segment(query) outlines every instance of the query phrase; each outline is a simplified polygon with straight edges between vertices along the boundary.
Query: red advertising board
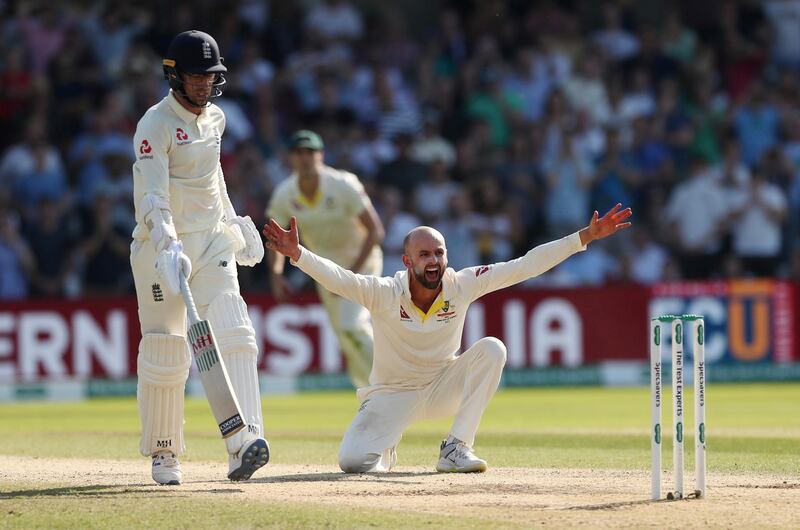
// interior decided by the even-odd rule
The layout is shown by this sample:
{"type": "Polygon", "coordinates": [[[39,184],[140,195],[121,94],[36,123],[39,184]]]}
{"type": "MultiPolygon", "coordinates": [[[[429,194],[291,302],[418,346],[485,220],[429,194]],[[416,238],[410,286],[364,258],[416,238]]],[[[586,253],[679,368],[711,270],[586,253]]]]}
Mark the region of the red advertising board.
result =
{"type": "MultiPolygon", "coordinates": [[[[707,362],[789,362],[797,360],[796,288],[792,283],[768,281],[764,282],[718,282],[663,284],[652,288],[630,285],[595,288],[544,290],[508,289],[487,295],[471,306],[465,326],[464,343],[468,345],[484,335],[495,335],[507,344],[509,368],[560,366],[572,367],[612,360],[645,360],[649,316],[657,314],[699,313],[707,317],[707,362]]],[[[85,378],[127,378],[135,375],[139,330],[135,298],[130,297],[71,301],[43,301],[0,304],[0,382],[85,378]]],[[[266,373],[289,376],[312,372],[340,373],[344,363],[326,315],[315,294],[298,295],[290,304],[275,304],[269,296],[246,296],[260,346],[260,369],[266,373]]]]}

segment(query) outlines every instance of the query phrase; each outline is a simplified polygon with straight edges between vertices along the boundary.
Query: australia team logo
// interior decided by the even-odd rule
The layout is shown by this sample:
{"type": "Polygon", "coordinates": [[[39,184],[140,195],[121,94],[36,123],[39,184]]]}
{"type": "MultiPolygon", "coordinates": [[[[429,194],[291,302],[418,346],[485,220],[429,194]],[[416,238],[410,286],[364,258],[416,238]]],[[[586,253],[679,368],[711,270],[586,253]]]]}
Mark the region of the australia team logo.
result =
{"type": "Polygon", "coordinates": [[[455,304],[451,304],[450,300],[445,300],[441,309],[436,314],[436,321],[442,323],[447,323],[454,319],[456,315],[455,304]]]}

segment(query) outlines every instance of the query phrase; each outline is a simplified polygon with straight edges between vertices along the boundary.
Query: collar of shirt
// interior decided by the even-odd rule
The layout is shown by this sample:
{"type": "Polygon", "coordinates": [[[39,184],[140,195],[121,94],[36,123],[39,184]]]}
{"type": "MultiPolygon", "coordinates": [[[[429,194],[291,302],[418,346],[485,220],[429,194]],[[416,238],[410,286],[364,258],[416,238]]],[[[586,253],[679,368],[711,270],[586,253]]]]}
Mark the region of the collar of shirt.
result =
{"type": "Polygon", "coordinates": [[[409,282],[409,274],[408,270],[398,272],[396,277],[399,281],[402,287],[404,297],[410,301],[413,308],[423,321],[427,318],[443,308],[445,300],[449,300],[450,286],[450,269],[447,268],[442,278],[442,288],[426,314],[416,305],[411,297],[409,282]]]}
{"type": "Polygon", "coordinates": [[[317,189],[313,198],[310,199],[303,194],[300,188],[300,178],[296,171],[291,176],[294,180],[295,188],[297,199],[300,203],[312,208],[316,207],[323,195],[327,178],[327,166],[324,166],[319,172],[317,189]]]}
{"type": "Polygon", "coordinates": [[[199,118],[203,116],[205,112],[205,108],[201,108],[201,114],[197,115],[184,108],[177,99],[172,89],[170,89],[168,100],[168,104],[177,115],[180,118],[187,123],[194,123],[199,118]]]}

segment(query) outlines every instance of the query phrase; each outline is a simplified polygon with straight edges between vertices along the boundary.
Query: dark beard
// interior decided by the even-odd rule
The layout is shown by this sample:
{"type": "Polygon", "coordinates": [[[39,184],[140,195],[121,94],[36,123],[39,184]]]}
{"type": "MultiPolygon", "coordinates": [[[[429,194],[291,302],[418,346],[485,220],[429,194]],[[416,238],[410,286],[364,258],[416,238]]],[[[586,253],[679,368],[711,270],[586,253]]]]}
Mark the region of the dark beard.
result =
{"type": "Polygon", "coordinates": [[[424,270],[420,275],[414,270],[414,275],[418,282],[425,288],[433,290],[438,289],[442,281],[442,277],[441,270],[436,280],[431,282],[426,279],[424,270]]]}

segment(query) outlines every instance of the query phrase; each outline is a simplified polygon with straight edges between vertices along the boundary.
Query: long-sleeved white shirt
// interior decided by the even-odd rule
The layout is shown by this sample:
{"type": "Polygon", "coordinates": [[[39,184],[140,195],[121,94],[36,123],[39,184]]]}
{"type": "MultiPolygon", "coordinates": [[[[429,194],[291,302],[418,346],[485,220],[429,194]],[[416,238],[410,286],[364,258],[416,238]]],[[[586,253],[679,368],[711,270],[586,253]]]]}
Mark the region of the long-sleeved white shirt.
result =
{"type": "Polygon", "coordinates": [[[465,316],[470,303],[487,293],[507,287],[543,273],[575,253],[584,250],[577,232],[564,238],[536,247],[523,256],[511,261],[467,268],[457,272],[451,268],[446,269],[442,282],[442,291],[426,314],[411,301],[407,271],[397,272],[394,277],[367,276],[353,273],[302,247],[300,257],[294,264],[331,292],[365,306],[371,312],[374,331],[374,359],[368,387],[359,390],[359,397],[363,399],[372,392],[387,390],[411,390],[425,387],[455,358],[460,349],[465,316]]]}
{"type": "Polygon", "coordinates": [[[134,188],[134,201],[137,225],[133,233],[134,239],[147,239],[150,234],[139,210],[142,197],[149,193],[165,199],[170,205],[174,225],[178,234],[197,232],[212,229],[227,216],[235,215],[228,196],[220,164],[221,138],[225,128],[225,117],[220,108],[213,104],[205,107],[198,116],[182,107],[171,92],[166,97],[147,111],[138,123],[134,139],[136,161],[133,166],[134,188]]]}

